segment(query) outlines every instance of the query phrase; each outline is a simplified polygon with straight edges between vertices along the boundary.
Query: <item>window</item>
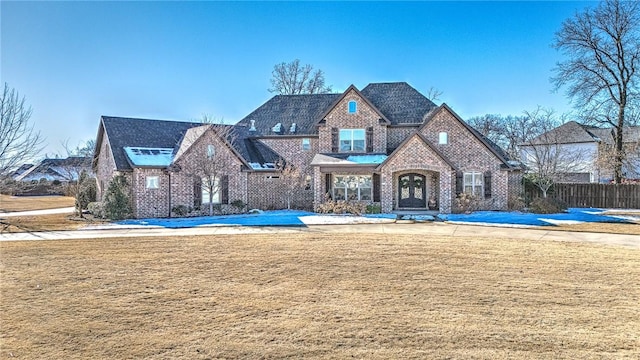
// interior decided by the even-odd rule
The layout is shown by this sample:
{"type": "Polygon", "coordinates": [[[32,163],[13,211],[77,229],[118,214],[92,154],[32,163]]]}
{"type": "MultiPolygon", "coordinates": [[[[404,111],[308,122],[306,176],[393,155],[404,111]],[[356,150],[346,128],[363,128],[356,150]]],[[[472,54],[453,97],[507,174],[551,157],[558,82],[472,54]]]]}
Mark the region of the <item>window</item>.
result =
{"type": "Polygon", "coordinates": [[[202,204],[216,203],[220,203],[220,198],[219,194],[220,184],[219,179],[215,177],[210,176],[202,179],[201,191],[202,195],[202,204]],[[210,190],[213,190],[213,194],[210,199],[210,190]]]}
{"type": "Polygon", "coordinates": [[[302,141],[302,150],[307,151],[311,150],[310,138],[303,138],[302,141]]]}
{"type": "Polygon", "coordinates": [[[440,132],[439,135],[439,144],[448,144],[448,133],[446,132],[440,132]]]}
{"type": "Polygon", "coordinates": [[[483,174],[479,172],[469,172],[463,174],[464,180],[463,179],[464,192],[469,194],[473,194],[475,196],[479,198],[484,198],[483,183],[484,183],[483,174]]]}
{"type": "Polygon", "coordinates": [[[340,152],[365,152],[365,129],[341,129],[339,132],[339,136],[340,152]]]}
{"type": "Polygon", "coordinates": [[[335,175],[333,181],[333,200],[351,200],[372,201],[372,176],[342,175],[335,175]]]}
{"type": "Polygon", "coordinates": [[[207,157],[210,159],[214,157],[215,155],[215,147],[212,145],[208,145],[207,148],[207,157]]]}
{"type": "Polygon", "coordinates": [[[353,100],[348,102],[348,112],[351,113],[356,113],[357,109],[357,102],[353,100]]]}
{"type": "Polygon", "coordinates": [[[306,175],[305,178],[305,183],[304,190],[311,190],[312,186],[312,179],[311,175],[306,175]]]}
{"type": "Polygon", "coordinates": [[[159,187],[159,177],[157,176],[147,176],[146,179],[146,188],[149,189],[158,189],[159,187]]]}

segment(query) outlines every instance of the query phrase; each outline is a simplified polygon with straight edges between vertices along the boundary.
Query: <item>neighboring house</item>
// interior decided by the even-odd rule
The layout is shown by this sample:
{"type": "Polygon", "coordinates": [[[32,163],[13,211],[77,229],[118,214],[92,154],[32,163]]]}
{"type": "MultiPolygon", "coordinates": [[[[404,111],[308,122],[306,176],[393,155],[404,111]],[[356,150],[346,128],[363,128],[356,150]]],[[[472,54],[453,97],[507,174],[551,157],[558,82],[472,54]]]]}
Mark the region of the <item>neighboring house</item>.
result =
{"type": "Polygon", "coordinates": [[[32,166],[14,178],[17,181],[21,181],[25,182],[30,181],[39,181],[43,179],[50,181],[54,181],[55,180],[63,182],[76,181],[79,175],[82,171],[86,171],[90,174],[93,174],[91,166],[91,159],[84,157],[69,157],[64,159],[58,158],[48,158],[43,160],[38,164],[32,166]]]}
{"type": "Polygon", "coordinates": [[[306,183],[295,195],[292,203],[298,207],[315,208],[329,197],[335,200],[351,200],[378,204],[384,213],[399,210],[428,210],[430,202],[440,212],[447,213],[453,211],[456,194],[467,192],[475,194],[482,209],[506,210],[509,196],[521,192],[521,169],[506,158],[505,154],[468,125],[446,105],[437,106],[408,84],[403,83],[372,83],[360,91],[353,85],[341,94],[276,95],[232,127],[237,137],[221,138],[210,124],[136,119],[102,116],[99,127],[94,158],[94,168],[98,181],[98,198],[101,199],[111,178],[117,173],[124,173],[132,184],[131,197],[135,217],[165,217],[174,215],[171,210],[179,205],[195,209],[191,214],[204,214],[206,198],[201,179],[188,170],[199,155],[213,152],[226,158],[228,171],[217,180],[222,185],[214,200],[222,211],[232,211],[231,202],[242,201],[250,208],[274,209],[286,207],[279,171],[276,164],[281,160],[294,166],[303,173],[306,183]]]}
{"type": "Polygon", "coordinates": [[[17,178],[25,172],[30,169],[35,165],[32,164],[23,164],[10,175],[12,179],[16,180],[17,178]]]}
{"type": "MultiPolygon", "coordinates": [[[[614,142],[611,128],[601,128],[580,124],[574,121],[570,121],[535,138],[530,143],[520,144],[522,162],[531,169],[536,169],[536,154],[542,153],[546,155],[546,161],[557,161],[559,182],[587,183],[608,182],[613,179],[612,159],[614,142]]],[[[623,164],[623,176],[627,179],[640,179],[640,126],[624,128],[624,147],[627,157],[623,164]]]]}

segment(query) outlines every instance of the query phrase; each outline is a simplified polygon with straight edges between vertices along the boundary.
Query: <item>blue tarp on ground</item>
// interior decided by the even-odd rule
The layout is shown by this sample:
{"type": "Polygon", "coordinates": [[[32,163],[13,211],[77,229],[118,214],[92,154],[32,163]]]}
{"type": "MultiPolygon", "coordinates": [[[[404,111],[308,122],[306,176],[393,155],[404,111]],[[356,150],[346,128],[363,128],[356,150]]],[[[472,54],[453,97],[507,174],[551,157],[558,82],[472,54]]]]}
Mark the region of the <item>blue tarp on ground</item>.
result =
{"type": "Polygon", "coordinates": [[[604,210],[591,208],[570,208],[567,212],[554,214],[538,214],[515,212],[480,211],[469,214],[444,214],[438,215],[441,220],[449,221],[475,223],[502,224],[540,226],[553,226],[555,221],[574,222],[626,223],[626,220],[600,214],[604,210]]]}
{"type": "Polygon", "coordinates": [[[257,214],[244,214],[236,215],[214,216],[183,218],[171,218],[133,219],[120,221],[116,224],[125,225],[135,225],[158,226],[169,228],[187,228],[201,226],[207,226],[224,225],[229,226],[233,225],[244,226],[305,226],[303,222],[298,217],[303,216],[315,215],[314,213],[303,211],[294,211],[280,210],[278,211],[267,211],[257,214]]]}

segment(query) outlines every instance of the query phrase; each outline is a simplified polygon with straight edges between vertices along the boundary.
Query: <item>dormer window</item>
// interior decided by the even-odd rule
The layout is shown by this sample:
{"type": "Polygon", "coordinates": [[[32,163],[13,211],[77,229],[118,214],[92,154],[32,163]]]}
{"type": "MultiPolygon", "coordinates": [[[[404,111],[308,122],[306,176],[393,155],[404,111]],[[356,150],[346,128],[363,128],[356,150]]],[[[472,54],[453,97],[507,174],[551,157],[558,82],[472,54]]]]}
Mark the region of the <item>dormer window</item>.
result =
{"type": "Polygon", "coordinates": [[[348,112],[353,114],[357,112],[357,102],[354,100],[352,100],[348,102],[348,112]]]}
{"type": "Polygon", "coordinates": [[[249,131],[256,131],[255,124],[255,120],[250,120],[250,127],[249,131]]]}
{"type": "Polygon", "coordinates": [[[281,123],[277,123],[272,129],[273,132],[276,133],[281,133],[282,131],[282,125],[281,123]]]}
{"type": "Polygon", "coordinates": [[[292,125],[290,127],[289,132],[291,133],[295,133],[297,129],[296,123],[292,123],[292,125]]]}

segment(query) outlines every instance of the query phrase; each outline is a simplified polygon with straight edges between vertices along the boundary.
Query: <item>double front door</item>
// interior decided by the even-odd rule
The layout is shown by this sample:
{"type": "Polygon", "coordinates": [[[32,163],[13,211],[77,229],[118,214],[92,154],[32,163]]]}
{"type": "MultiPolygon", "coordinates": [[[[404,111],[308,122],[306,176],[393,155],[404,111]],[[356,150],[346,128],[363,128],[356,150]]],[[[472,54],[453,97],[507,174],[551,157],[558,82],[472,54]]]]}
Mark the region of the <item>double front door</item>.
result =
{"type": "Polygon", "coordinates": [[[426,176],[414,173],[401,175],[398,180],[398,208],[426,208],[426,201],[427,197],[426,190],[426,176]]]}

